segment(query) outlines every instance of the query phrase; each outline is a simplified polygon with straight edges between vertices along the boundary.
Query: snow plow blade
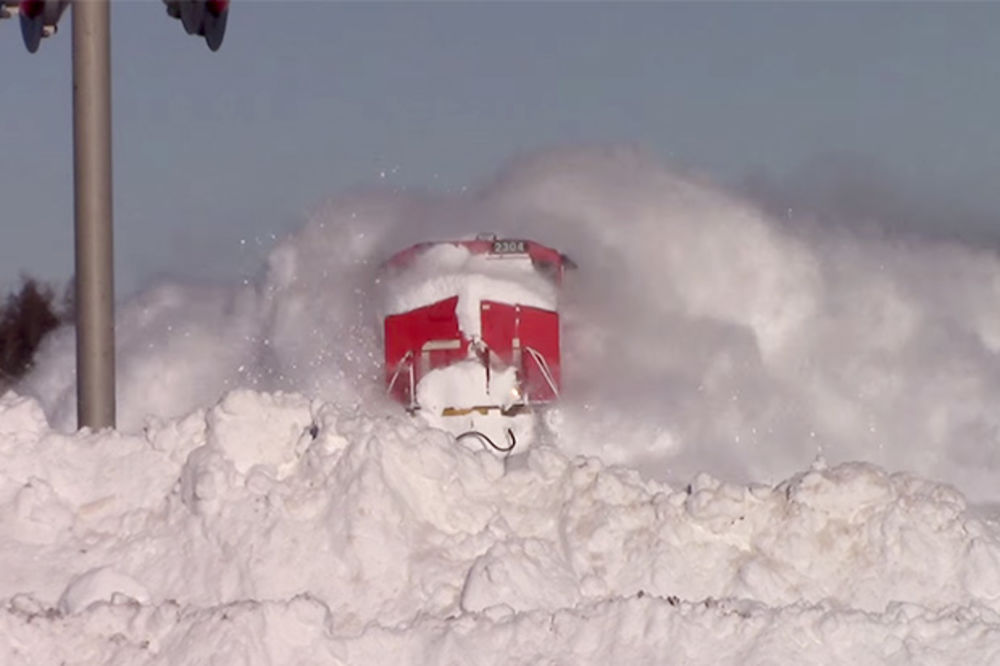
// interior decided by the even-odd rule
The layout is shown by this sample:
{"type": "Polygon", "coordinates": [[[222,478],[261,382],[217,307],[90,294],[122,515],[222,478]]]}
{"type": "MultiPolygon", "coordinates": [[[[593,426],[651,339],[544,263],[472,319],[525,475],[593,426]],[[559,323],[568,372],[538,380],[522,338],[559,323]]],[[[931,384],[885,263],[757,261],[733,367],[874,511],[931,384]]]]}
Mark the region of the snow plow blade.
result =
{"type": "Polygon", "coordinates": [[[446,417],[459,416],[464,416],[473,413],[477,413],[484,416],[489,414],[493,410],[505,416],[511,416],[531,411],[531,406],[524,404],[518,404],[507,407],[501,407],[496,405],[490,406],[482,406],[484,405],[463,408],[449,407],[443,409],[441,415],[446,417]]]}

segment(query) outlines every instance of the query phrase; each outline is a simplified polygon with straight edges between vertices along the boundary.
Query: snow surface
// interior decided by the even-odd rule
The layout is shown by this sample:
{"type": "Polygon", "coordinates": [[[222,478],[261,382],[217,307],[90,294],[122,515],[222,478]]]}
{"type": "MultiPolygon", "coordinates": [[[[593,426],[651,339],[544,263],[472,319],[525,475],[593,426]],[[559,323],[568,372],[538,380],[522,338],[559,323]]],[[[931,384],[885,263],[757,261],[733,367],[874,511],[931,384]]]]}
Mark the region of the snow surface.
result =
{"type": "Polygon", "coordinates": [[[480,193],[436,197],[403,193],[346,196],[328,205],[274,251],[263,274],[235,287],[162,285],[119,307],[119,430],[73,433],[73,335],[66,329],[48,339],[35,372],[0,403],[0,664],[979,664],[1000,663],[1000,539],[997,443],[1000,261],[994,252],[941,241],[872,236],[769,217],[744,200],[626,150],[545,153],[517,162],[480,193]],[[384,305],[379,263],[406,244],[485,230],[538,240],[568,253],[582,268],[568,277],[562,295],[565,394],[534,447],[507,457],[463,445],[409,417],[384,396],[378,323],[384,305]]]}
{"type": "Polygon", "coordinates": [[[538,433],[544,426],[543,415],[536,411],[524,411],[506,416],[502,412],[518,402],[521,396],[516,368],[510,367],[490,371],[488,378],[485,367],[479,359],[470,359],[429,371],[417,384],[417,401],[422,406],[415,416],[430,426],[452,433],[462,442],[468,442],[475,446],[489,446],[503,453],[515,446],[519,452],[535,444],[538,433]],[[444,415],[444,409],[448,408],[471,409],[470,413],[459,415],[444,415]],[[476,436],[467,439],[465,435],[470,432],[483,434],[489,441],[476,436]],[[490,407],[485,413],[476,407],[490,407]]]}

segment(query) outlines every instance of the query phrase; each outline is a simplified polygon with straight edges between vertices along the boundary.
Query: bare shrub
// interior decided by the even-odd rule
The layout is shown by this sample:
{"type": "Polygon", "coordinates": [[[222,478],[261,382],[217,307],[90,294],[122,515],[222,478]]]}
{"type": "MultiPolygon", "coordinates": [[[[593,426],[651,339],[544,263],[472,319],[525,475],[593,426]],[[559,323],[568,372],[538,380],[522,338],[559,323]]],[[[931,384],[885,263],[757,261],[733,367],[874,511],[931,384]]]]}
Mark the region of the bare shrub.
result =
{"type": "Polygon", "coordinates": [[[33,278],[23,277],[20,291],[8,295],[0,308],[0,387],[12,383],[21,377],[31,367],[36,349],[46,334],[60,324],[62,319],[53,304],[54,292],[50,286],[40,283],[33,278]]]}

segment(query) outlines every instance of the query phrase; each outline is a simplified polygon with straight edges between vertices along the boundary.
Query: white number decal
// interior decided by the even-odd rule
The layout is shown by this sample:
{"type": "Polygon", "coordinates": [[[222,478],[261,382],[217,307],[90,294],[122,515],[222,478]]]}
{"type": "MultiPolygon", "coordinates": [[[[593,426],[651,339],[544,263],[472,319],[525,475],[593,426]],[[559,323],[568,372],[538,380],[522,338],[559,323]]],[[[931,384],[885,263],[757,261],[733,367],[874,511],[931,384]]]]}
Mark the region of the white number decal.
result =
{"type": "Polygon", "coordinates": [[[501,254],[526,253],[526,246],[525,241],[517,240],[494,240],[492,248],[492,253],[501,254]]]}

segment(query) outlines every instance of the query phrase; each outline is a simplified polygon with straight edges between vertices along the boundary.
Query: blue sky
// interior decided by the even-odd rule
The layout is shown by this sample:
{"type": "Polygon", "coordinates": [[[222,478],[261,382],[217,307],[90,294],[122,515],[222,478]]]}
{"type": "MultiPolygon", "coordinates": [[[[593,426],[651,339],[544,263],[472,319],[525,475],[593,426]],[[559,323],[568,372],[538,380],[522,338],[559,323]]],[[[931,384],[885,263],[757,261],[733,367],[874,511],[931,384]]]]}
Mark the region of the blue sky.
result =
{"type": "MultiPolygon", "coordinates": [[[[255,272],[263,249],[302,222],[310,207],[351,188],[374,185],[454,191],[482,183],[517,154],[557,146],[617,142],[640,146],[666,163],[694,169],[732,186],[763,180],[786,197],[833,190],[847,172],[896,202],[897,224],[932,225],[945,233],[965,227],[1000,240],[1000,3],[478,3],[234,2],[223,49],[213,54],[166,15],[161,1],[113,3],[115,229],[117,288],[124,295],[163,275],[229,280],[255,272]]],[[[58,283],[72,272],[70,17],[67,13],[60,32],[32,56],[24,50],[15,21],[0,22],[0,110],[0,216],[0,289],[7,291],[22,271],[58,283]]]]}

